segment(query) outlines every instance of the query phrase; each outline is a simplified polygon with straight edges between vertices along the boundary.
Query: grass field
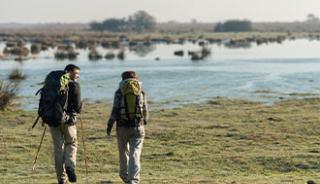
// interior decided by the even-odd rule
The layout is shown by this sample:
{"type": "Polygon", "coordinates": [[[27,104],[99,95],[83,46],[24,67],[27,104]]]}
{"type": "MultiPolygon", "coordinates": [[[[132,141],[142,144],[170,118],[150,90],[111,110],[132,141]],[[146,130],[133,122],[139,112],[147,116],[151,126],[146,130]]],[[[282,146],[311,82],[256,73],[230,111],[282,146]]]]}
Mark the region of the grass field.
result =
{"type": "MultiPolygon", "coordinates": [[[[141,183],[240,183],[272,184],[277,183],[306,183],[309,179],[320,183],[320,99],[291,100],[271,105],[267,105],[239,100],[232,100],[217,98],[205,104],[197,105],[190,105],[180,108],[151,110],[151,119],[146,128],[146,136],[142,156],[142,164],[141,183]]],[[[39,124],[34,130],[29,130],[36,116],[35,112],[17,110],[13,111],[0,112],[1,133],[0,162],[0,183],[37,183],[41,184],[50,183],[56,183],[52,150],[51,137],[48,130],[37,163],[36,171],[32,173],[32,164],[43,129],[39,124]]],[[[107,117],[110,111],[110,105],[102,103],[87,103],[81,116],[85,125],[85,134],[88,152],[89,164],[88,181],[92,183],[104,184],[121,182],[118,176],[118,154],[116,144],[115,130],[113,130],[111,138],[107,138],[105,131],[107,117]]],[[[79,146],[77,170],[80,183],[85,183],[85,167],[83,157],[83,147],[79,131],[79,146]]]]}

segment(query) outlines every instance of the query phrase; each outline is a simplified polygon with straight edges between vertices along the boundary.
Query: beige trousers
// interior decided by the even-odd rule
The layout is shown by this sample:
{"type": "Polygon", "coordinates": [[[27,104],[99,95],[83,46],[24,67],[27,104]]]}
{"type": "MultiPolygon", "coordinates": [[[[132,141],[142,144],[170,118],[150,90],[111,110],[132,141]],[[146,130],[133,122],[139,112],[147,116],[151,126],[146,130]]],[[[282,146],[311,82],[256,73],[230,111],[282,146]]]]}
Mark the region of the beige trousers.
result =
{"type": "Polygon", "coordinates": [[[140,163],[140,158],[144,139],[145,133],[144,126],[140,126],[138,127],[117,127],[117,135],[119,154],[120,170],[119,174],[122,180],[126,183],[131,184],[135,184],[139,183],[140,179],[140,172],[141,168],[140,163]]]}
{"type": "Polygon", "coordinates": [[[77,130],[76,125],[67,125],[63,124],[57,127],[50,127],[50,130],[52,137],[54,148],[55,167],[57,176],[58,182],[65,182],[66,178],[65,167],[68,167],[75,168],[76,164],[77,142],[77,130]]]}

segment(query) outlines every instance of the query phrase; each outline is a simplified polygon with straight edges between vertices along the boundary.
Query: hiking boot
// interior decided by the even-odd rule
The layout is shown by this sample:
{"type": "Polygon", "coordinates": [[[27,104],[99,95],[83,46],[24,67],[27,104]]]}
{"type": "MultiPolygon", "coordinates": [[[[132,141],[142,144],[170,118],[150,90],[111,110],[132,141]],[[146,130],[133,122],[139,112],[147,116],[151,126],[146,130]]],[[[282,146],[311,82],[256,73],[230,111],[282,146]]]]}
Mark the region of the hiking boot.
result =
{"type": "Polygon", "coordinates": [[[312,180],[309,180],[308,182],[307,180],[307,184],[315,184],[317,183],[312,180]]]}
{"type": "Polygon", "coordinates": [[[60,184],[66,184],[66,181],[61,180],[57,183],[60,184]]]}
{"type": "Polygon", "coordinates": [[[74,182],[76,182],[77,178],[75,172],[75,170],[74,169],[70,167],[66,167],[66,172],[68,176],[68,180],[73,183],[74,182]]]}

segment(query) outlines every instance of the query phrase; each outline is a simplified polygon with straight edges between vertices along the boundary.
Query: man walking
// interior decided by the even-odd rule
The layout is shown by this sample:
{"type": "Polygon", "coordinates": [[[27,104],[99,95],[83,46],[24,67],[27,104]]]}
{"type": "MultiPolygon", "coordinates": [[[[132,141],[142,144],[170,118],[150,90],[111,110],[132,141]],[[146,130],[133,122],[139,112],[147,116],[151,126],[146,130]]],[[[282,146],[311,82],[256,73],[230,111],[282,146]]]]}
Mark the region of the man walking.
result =
{"type": "Polygon", "coordinates": [[[115,93],[112,111],[110,117],[108,121],[107,129],[107,133],[109,137],[114,123],[116,122],[116,128],[119,154],[120,170],[119,174],[121,179],[126,183],[131,184],[135,184],[139,183],[140,179],[140,159],[145,133],[144,127],[147,123],[148,117],[148,111],[146,93],[142,91],[141,82],[138,81],[138,77],[134,71],[127,71],[122,73],[122,80],[120,83],[119,88],[115,93]]]}
{"type": "Polygon", "coordinates": [[[75,171],[77,148],[77,131],[76,124],[77,120],[76,116],[81,110],[81,104],[80,85],[77,81],[80,76],[80,68],[72,63],[66,66],[64,71],[52,71],[47,77],[45,83],[49,83],[42,88],[39,110],[39,115],[42,117],[43,121],[49,125],[54,147],[55,168],[58,181],[59,184],[65,184],[67,180],[66,175],[67,175],[70,182],[76,182],[77,179],[75,171]],[[55,93],[51,91],[59,91],[56,97],[51,96],[55,93]],[[52,90],[55,86],[59,86],[57,90],[52,90]]]}

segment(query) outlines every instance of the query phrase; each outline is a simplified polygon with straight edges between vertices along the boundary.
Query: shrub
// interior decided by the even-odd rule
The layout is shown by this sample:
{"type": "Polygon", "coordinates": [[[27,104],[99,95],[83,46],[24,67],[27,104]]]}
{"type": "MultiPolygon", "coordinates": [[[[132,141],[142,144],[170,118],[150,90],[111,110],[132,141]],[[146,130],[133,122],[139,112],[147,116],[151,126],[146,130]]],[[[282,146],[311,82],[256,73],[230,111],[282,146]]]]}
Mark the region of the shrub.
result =
{"type": "Polygon", "coordinates": [[[120,60],[124,60],[125,58],[125,54],[124,50],[120,50],[118,54],[117,55],[118,59],[120,60]]]}
{"type": "Polygon", "coordinates": [[[15,80],[17,81],[26,79],[26,75],[24,75],[20,69],[13,69],[9,75],[8,78],[10,80],[15,80]]]}
{"type": "Polygon", "coordinates": [[[102,56],[96,49],[92,49],[89,54],[88,56],[89,60],[94,60],[92,61],[99,60],[103,57],[102,56]]]}
{"type": "Polygon", "coordinates": [[[9,105],[13,99],[16,95],[18,91],[19,83],[11,82],[6,82],[1,80],[0,83],[0,110],[5,110],[9,105]]]}
{"type": "Polygon", "coordinates": [[[105,57],[107,60],[110,60],[115,58],[115,54],[112,52],[110,52],[106,54],[105,57]]]}

